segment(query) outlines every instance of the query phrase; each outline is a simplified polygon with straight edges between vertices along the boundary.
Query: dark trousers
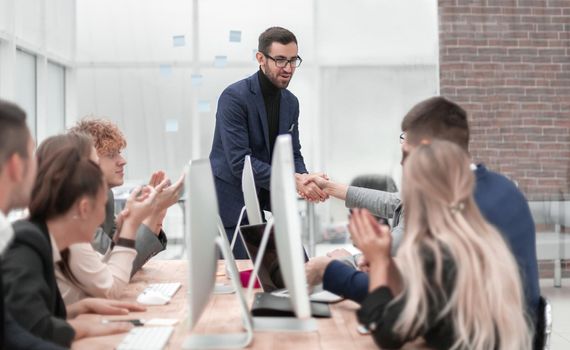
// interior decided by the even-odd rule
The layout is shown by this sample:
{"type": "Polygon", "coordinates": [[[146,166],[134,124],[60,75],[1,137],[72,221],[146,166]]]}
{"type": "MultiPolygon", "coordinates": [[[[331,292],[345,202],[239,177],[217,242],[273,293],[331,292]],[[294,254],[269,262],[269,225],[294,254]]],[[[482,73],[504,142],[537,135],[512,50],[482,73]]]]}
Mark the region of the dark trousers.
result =
{"type": "MultiPolygon", "coordinates": [[[[239,237],[237,237],[233,251],[234,258],[237,259],[249,259],[246,249],[243,243],[243,240],[239,237]]],[[[232,241],[235,229],[235,225],[234,227],[225,227],[226,233],[227,236],[230,243],[232,241]]]]}

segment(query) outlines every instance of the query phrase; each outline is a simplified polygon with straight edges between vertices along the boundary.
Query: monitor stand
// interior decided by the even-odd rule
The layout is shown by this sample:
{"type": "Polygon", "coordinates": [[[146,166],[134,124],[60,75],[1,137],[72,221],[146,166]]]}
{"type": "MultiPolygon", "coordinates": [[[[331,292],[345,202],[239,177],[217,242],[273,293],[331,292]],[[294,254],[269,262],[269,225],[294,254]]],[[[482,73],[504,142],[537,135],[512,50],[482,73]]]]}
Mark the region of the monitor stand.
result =
{"type": "Polygon", "coordinates": [[[253,327],[255,331],[273,331],[308,332],[313,332],[318,330],[316,319],[312,318],[306,319],[301,319],[294,317],[253,317],[253,327]]]}
{"type": "MultiPolygon", "coordinates": [[[[256,331],[280,331],[303,332],[312,332],[318,329],[316,320],[314,318],[304,319],[300,319],[296,317],[253,317],[253,326],[256,331]]],[[[264,231],[249,282],[248,281],[247,296],[248,300],[253,300],[253,289],[255,281],[262,262],[269,239],[270,232],[274,225],[274,221],[271,217],[267,222],[264,231]]]]}
{"type": "Polygon", "coordinates": [[[233,287],[236,292],[236,298],[240,306],[241,316],[245,332],[226,334],[193,334],[186,338],[181,348],[187,350],[202,349],[238,349],[246,347],[250,344],[253,338],[253,321],[249,312],[247,305],[240,283],[239,274],[232,254],[230,250],[227,238],[217,237],[216,242],[227,264],[225,265],[228,267],[233,287]]]}
{"type": "MultiPolygon", "coordinates": [[[[232,240],[232,244],[229,243],[223,224],[220,217],[218,215],[218,228],[220,239],[224,240],[228,246],[229,250],[235,268],[235,261],[233,257],[232,249],[235,242],[236,232],[234,232],[234,236],[232,240]]],[[[230,284],[230,285],[223,283],[216,283],[214,289],[214,294],[218,295],[221,294],[231,294],[236,292],[236,288],[230,284]]],[[[224,257],[224,261],[226,277],[231,280],[233,279],[229,270],[229,263],[228,259],[224,257]]],[[[244,206],[240,215],[240,221],[245,209],[244,206]]],[[[238,275],[237,280],[240,281],[239,274],[238,275]]]]}
{"type": "Polygon", "coordinates": [[[253,300],[253,291],[255,283],[263,258],[268,243],[271,230],[274,226],[274,222],[273,217],[267,221],[262,237],[259,247],[258,251],[248,283],[247,290],[247,300],[253,300]]]}

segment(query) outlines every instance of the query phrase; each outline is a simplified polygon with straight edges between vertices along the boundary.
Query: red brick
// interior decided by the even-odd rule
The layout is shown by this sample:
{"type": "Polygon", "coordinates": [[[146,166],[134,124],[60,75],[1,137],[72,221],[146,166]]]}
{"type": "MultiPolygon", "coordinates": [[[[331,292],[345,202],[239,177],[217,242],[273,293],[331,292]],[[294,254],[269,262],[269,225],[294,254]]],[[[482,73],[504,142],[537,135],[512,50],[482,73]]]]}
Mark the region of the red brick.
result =
{"type": "Polygon", "coordinates": [[[528,36],[532,39],[558,39],[558,33],[552,32],[530,32],[528,36]]]}
{"type": "Polygon", "coordinates": [[[518,42],[518,46],[521,47],[549,47],[549,41],[545,39],[535,39],[529,40],[519,39],[518,42]]]}
{"type": "Polygon", "coordinates": [[[440,1],[440,89],[468,109],[472,135],[470,149],[474,160],[485,162],[492,169],[498,169],[519,182],[520,187],[529,198],[553,198],[563,192],[570,196],[570,72],[570,0],[504,0],[459,0],[455,1],[440,1]],[[460,47],[463,53],[454,53],[446,50],[460,47]],[[455,62],[458,54],[463,63],[455,62]],[[492,62],[485,62],[489,57],[492,62]]]}

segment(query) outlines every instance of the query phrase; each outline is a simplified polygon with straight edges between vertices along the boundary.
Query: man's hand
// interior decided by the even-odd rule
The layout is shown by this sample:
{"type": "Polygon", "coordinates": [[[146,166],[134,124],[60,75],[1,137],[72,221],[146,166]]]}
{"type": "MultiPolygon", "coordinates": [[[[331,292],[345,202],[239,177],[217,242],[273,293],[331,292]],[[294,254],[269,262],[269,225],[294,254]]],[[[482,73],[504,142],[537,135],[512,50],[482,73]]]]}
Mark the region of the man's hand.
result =
{"type": "Polygon", "coordinates": [[[332,196],[341,200],[345,200],[347,195],[348,187],[347,185],[331,181],[327,176],[318,176],[321,174],[310,174],[305,177],[304,185],[314,184],[318,186],[327,196],[332,196]]]}
{"type": "Polygon", "coordinates": [[[325,270],[328,265],[333,259],[327,256],[321,256],[310,259],[305,265],[305,269],[308,286],[314,286],[322,283],[323,278],[325,270]]]}
{"type": "Polygon", "coordinates": [[[305,180],[303,184],[306,185],[310,184],[311,182],[318,186],[318,187],[326,193],[330,180],[327,175],[323,176],[320,176],[324,174],[318,173],[312,173],[314,174],[310,174],[306,175],[305,180]]]}
{"type": "Polygon", "coordinates": [[[323,173],[316,173],[314,174],[295,174],[296,184],[298,194],[302,197],[312,202],[321,202],[326,200],[329,196],[320,188],[315,183],[311,181],[307,181],[310,177],[312,178],[316,176],[328,180],[328,177],[323,173]]]}
{"type": "Polygon", "coordinates": [[[353,255],[347,250],[345,249],[335,249],[335,250],[328,252],[326,255],[331,258],[336,259],[340,259],[351,256],[353,255]]]}
{"type": "Polygon", "coordinates": [[[154,209],[142,222],[156,235],[159,235],[162,229],[163,220],[169,207],[178,202],[179,199],[184,187],[184,180],[185,174],[183,173],[176,183],[172,184],[162,171],[158,171],[152,174],[148,185],[154,187],[158,192],[154,209]]]}
{"type": "Polygon", "coordinates": [[[154,173],[149,182],[149,185],[155,188],[158,193],[156,207],[156,213],[160,213],[162,211],[177,203],[183,190],[184,184],[184,180],[185,174],[183,173],[180,177],[176,183],[172,184],[170,180],[166,177],[162,171],[159,171],[154,173]]]}
{"type": "Polygon", "coordinates": [[[135,239],[137,230],[142,221],[153,212],[155,205],[157,193],[155,189],[149,186],[143,186],[134,189],[127,200],[125,207],[117,216],[115,220],[116,224],[116,229],[114,239],[115,243],[120,238],[135,239]]]}
{"type": "Polygon", "coordinates": [[[363,272],[369,273],[370,271],[370,265],[363,254],[358,257],[356,262],[357,264],[358,269],[363,272]]]}

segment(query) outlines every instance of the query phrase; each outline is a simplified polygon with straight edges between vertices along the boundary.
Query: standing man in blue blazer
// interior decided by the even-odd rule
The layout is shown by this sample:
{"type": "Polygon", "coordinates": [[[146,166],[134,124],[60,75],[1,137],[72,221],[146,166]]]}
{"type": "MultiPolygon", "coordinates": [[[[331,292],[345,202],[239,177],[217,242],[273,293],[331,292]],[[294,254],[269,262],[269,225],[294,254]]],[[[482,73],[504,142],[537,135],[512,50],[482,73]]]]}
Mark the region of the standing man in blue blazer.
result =
{"type": "MultiPolygon", "coordinates": [[[[301,152],[298,123],[299,111],[298,99],[287,88],[295,71],[301,64],[302,60],[298,53],[297,39],[293,33],[281,27],[271,27],[260,34],[258,49],[256,56],[260,69],[254,74],[227,87],[220,96],[216,116],[216,123],[210,159],[214,176],[219,205],[219,211],[229,239],[231,240],[235,229],[240,212],[244,204],[241,182],[245,156],[250,154],[261,210],[270,210],[270,185],[271,163],[274,143],[278,135],[290,133],[292,137],[297,189],[300,195],[311,201],[324,201],[328,196],[314,184],[304,185],[305,180],[308,175],[301,152]]],[[[247,258],[247,254],[240,240],[237,239],[233,254],[238,258],[247,258]]]]}

